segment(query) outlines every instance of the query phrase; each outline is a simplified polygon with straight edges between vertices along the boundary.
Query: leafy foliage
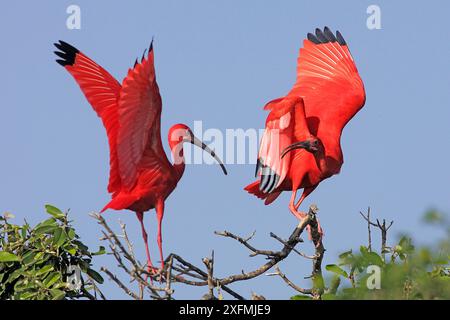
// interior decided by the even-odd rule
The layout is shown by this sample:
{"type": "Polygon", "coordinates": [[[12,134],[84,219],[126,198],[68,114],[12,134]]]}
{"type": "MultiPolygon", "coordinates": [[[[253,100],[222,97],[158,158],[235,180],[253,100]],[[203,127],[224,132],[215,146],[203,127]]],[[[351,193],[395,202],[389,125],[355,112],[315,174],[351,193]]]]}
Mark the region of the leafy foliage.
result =
{"type": "Polygon", "coordinates": [[[97,288],[95,282],[102,283],[103,279],[100,274],[91,268],[92,255],[104,254],[105,249],[101,247],[97,253],[91,253],[86,245],[81,242],[79,237],[69,221],[66,213],[51,205],[46,205],[46,212],[51,217],[33,227],[26,222],[22,225],[16,225],[9,222],[15,216],[6,212],[0,219],[0,299],[28,300],[55,299],[53,300],[80,298],[87,298],[94,299],[97,288]],[[78,266],[84,276],[81,277],[81,286],[78,288],[69,281],[73,272],[73,266],[78,266]]]}
{"type": "MultiPolygon", "coordinates": [[[[329,280],[329,285],[321,299],[450,299],[450,269],[449,265],[450,251],[450,225],[443,214],[434,210],[426,213],[423,221],[435,227],[443,228],[446,235],[444,239],[434,246],[416,248],[411,238],[403,235],[395,246],[385,248],[384,252],[377,253],[369,250],[366,246],[361,246],[357,252],[347,251],[341,254],[337,264],[328,264],[325,269],[330,272],[332,276],[329,280]],[[374,265],[379,270],[380,278],[380,289],[372,288],[374,271],[370,272],[374,265]]],[[[294,300],[311,299],[307,296],[297,295],[290,298],[294,300]]]]}

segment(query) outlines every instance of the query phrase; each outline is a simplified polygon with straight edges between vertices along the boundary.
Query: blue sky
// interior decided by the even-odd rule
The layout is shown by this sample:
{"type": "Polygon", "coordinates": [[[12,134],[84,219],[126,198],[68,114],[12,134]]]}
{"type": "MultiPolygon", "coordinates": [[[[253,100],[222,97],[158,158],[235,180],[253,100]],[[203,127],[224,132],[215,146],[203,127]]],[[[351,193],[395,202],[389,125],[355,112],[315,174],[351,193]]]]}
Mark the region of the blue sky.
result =
{"type": "MultiPolygon", "coordinates": [[[[190,125],[201,119],[204,128],[262,128],[267,114],[261,108],[267,101],[286,94],[294,83],[298,50],[307,33],[325,25],[341,31],[349,44],[367,91],[367,105],[345,128],[342,140],[345,161],[341,174],[326,181],[305,201],[305,205],[318,203],[322,225],[325,230],[326,263],[335,262],[338,253],[366,242],[366,226],[357,213],[371,206],[374,217],[395,220],[390,240],[401,232],[407,232],[422,242],[430,242],[441,236],[433,230],[420,224],[420,218],[426,208],[435,207],[449,213],[450,153],[448,149],[450,109],[450,42],[447,24],[450,5],[448,1],[409,2],[405,1],[281,1],[131,1],[118,3],[79,0],[75,1],[11,2],[2,6],[0,28],[2,36],[1,66],[0,149],[0,212],[12,211],[20,222],[24,217],[32,223],[44,219],[44,204],[51,203],[63,209],[71,208],[71,216],[84,241],[94,249],[99,243],[100,229],[87,213],[102,208],[109,199],[106,189],[108,176],[108,147],[104,129],[70,75],[54,62],[53,43],[61,39],[73,44],[103,66],[120,81],[154,36],[157,77],[163,99],[162,132],[165,148],[168,127],[179,122],[190,125]],[[368,30],[366,8],[373,3],[379,5],[382,13],[382,30],[368,30]],[[71,4],[80,5],[82,17],[81,30],[68,30],[66,8],[71,4]]],[[[286,238],[297,223],[287,207],[290,194],[286,193],[269,207],[242,190],[245,185],[253,181],[254,165],[229,165],[229,175],[225,177],[216,166],[190,165],[176,189],[167,201],[163,232],[165,253],[175,252],[200,266],[200,259],[215,249],[217,277],[250,269],[262,263],[262,259],[248,257],[248,251],[232,241],[215,236],[212,231],[225,229],[244,235],[256,230],[255,245],[264,248],[277,248],[278,244],[268,236],[270,230],[286,238]]],[[[234,285],[235,290],[247,296],[253,291],[271,298],[284,299],[294,293],[277,277],[261,277],[253,281],[234,285]]],[[[145,259],[138,222],[133,213],[108,211],[104,217],[116,227],[119,218],[126,223],[141,260],[145,259]]],[[[302,278],[310,273],[310,261],[293,256],[281,264],[282,271],[305,288],[310,283],[302,278]]],[[[152,212],[145,217],[153,258],[157,260],[155,216],[152,212]]],[[[176,298],[199,298],[206,290],[176,286],[176,298]]],[[[113,283],[108,282],[102,287],[109,298],[127,298],[113,283]]],[[[101,257],[96,264],[115,267],[112,257],[101,257]]],[[[300,250],[311,253],[311,245],[305,243],[300,250]]]]}

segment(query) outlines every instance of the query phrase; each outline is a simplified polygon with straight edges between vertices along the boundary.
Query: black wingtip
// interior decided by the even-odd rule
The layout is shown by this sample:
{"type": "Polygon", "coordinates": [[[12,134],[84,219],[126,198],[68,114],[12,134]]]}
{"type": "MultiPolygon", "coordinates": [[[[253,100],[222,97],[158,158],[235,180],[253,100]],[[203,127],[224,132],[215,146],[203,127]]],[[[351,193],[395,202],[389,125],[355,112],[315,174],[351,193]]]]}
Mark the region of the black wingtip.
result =
{"type": "Polygon", "coordinates": [[[307,38],[309,40],[315,44],[322,44],[338,42],[342,46],[347,44],[342,35],[338,30],[336,33],[336,37],[332,32],[329,27],[325,26],[325,27],[322,32],[321,28],[316,28],[315,33],[308,33],[307,38]]]}
{"type": "Polygon", "coordinates": [[[273,170],[270,167],[262,165],[261,168],[261,174],[259,186],[259,189],[262,193],[267,194],[273,192],[277,186],[279,181],[281,177],[273,170]]]}
{"type": "Polygon", "coordinates": [[[262,163],[261,163],[260,159],[257,159],[256,167],[255,172],[255,177],[257,177],[259,172],[262,167],[262,163]]]}
{"type": "Polygon", "coordinates": [[[147,50],[148,49],[145,49],[142,56],[141,61],[142,63],[144,61],[147,50]]]}
{"type": "Polygon", "coordinates": [[[149,53],[153,51],[153,46],[154,38],[153,36],[149,47],[149,53]]]}
{"type": "Polygon", "coordinates": [[[336,37],[339,44],[342,45],[347,45],[347,44],[341,33],[338,30],[336,33],[336,37]]]}
{"type": "Polygon", "coordinates": [[[58,43],[54,43],[54,45],[59,51],[54,52],[57,56],[61,58],[56,60],[57,63],[64,67],[68,65],[73,65],[75,62],[76,54],[79,53],[79,50],[73,46],[61,40],[60,39],[58,43]]]}
{"type": "Polygon", "coordinates": [[[337,40],[335,36],[331,30],[326,26],[324,29],[324,35],[328,40],[329,41],[333,43],[338,41],[337,40]]]}
{"type": "Polygon", "coordinates": [[[315,34],[317,39],[322,43],[327,43],[329,42],[327,38],[325,36],[321,29],[317,28],[316,27],[315,34]]]}
{"type": "Polygon", "coordinates": [[[321,44],[321,43],[314,34],[310,33],[307,34],[307,39],[315,44],[321,44]]]}

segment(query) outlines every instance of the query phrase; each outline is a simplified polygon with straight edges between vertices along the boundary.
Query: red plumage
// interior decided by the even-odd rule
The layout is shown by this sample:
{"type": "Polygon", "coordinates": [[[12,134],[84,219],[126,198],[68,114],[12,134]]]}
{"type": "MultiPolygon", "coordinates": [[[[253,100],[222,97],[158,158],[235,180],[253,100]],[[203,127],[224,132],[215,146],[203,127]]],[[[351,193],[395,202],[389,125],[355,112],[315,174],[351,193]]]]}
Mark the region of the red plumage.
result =
{"type": "Polygon", "coordinates": [[[299,218],[304,218],[304,213],[298,211],[300,204],[323,180],[339,173],[343,162],[340,140],[343,128],[365,104],[365,93],[364,86],[346,43],[339,31],[334,35],[327,26],[324,31],[317,29],[314,35],[309,33],[300,52],[297,65],[297,79],[292,89],[286,96],[269,102],[264,109],[269,111],[258,157],[257,172],[259,180],[247,186],[245,190],[261,199],[265,199],[265,204],[269,204],[275,200],[282,191],[293,191],[289,205],[290,211],[299,218]],[[304,189],[301,198],[296,202],[297,189],[304,189]]]}
{"type": "Polygon", "coordinates": [[[89,102],[102,121],[108,137],[110,152],[110,173],[108,192],[112,194],[112,199],[101,211],[108,209],[122,210],[127,209],[134,211],[140,222],[145,243],[149,269],[153,268],[150,258],[147,241],[147,235],[143,223],[143,212],[155,208],[158,221],[158,236],[157,240],[160,253],[161,263],[163,265],[161,225],[164,213],[164,202],[174,189],[184,172],[185,165],[182,146],[184,142],[189,142],[201,147],[210,153],[220,164],[225,174],[227,174],[222,162],[210,149],[194,136],[191,130],[185,124],[176,124],[169,129],[169,144],[175,164],[170,162],[165,153],[162,145],[160,127],[162,103],[155,75],[153,42],[146,57],[145,52],[140,62],[136,61],[134,67],[129,70],[121,85],[104,69],[77,49],[65,42],[61,41],[54,45],[60,50],[54,53],[61,58],[56,61],[67,69],[75,79],[89,102]]]}

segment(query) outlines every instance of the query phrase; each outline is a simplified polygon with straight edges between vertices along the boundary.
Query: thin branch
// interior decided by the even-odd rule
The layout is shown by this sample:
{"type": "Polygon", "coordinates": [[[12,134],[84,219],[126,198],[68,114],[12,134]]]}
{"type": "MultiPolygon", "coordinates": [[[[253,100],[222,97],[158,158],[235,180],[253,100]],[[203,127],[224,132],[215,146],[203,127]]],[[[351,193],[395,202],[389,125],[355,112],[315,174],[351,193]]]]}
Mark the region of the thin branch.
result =
{"type": "MultiPolygon", "coordinates": [[[[214,277],[214,251],[211,258],[202,259],[206,268],[206,272],[190,263],[178,255],[172,253],[166,260],[166,267],[155,274],[150,274],[136,261],[131,243],[126,232],[126,224],[120,223],[123,234],[120,238],[124,238],[125,246],[100,215],[92,215],[104,229],[103,234],[103,239],[108,241],[112,254],[118,263],[118,266],[139,283],[139,285],[148,289],[151,297],[155,299],[170,299],[173,292],[170,285],[176,282],[194,286],[208,286],[208,298],[214,298],[214,287],[227,292],[236,299],[243,300],[242,296],[228,287],[232,283],[251,279],[263,274],[280,262],[288,257],[291,252],[295,252],[299,255],[313,260],[313,276],[321,274],[321,264],[325,250],[322,243],[322,236],[319,230],[319,226],[316,216],[318,210],[316,206],[312,204],[307,215],[297,226],[286,241],[271,232],[271,237],[279,241],[284,246],[278,251],[256,249],[249,241],[255,236],[255,231],[246,239],[226,231],[214,233],[218,235],[236,240],[252,252],[251,256],[264,255],[268,261],[259,267],[249,272],[244,271],[240,273],[221,278],[214,277]],[[312,256],[308,256],[295,249],[296,244],[304,241],[299,237],[308,226],[317,252],[312,256]],[[143,275],[147,276],[153,279],[164,279],[166,283],[165,287],[156,287],[144,280],[143,275]],[[132,268],[127,267],[122,257],[123,256],[132,268]],[[165,292],[166,296],[161,296],[157,292],[165,292]]],[[[101,268],[115,283],[136,300],[142,298],[128,288],[113,274],[107,268],[101,268]]],[[[311,295],[321,297],[322,291],[313,289],[311,295]]],[[[289,281],[294,289],[299,287],[288,280],[286,276],[280,272],[284,276],[280,275],[285,282],[289,281]]],[[[304,288],[303,292],[310,292],[304,288]]]]}
{"type": "MultiPolygon", "coordinates": [[[[386,222],[384,218],[382,224],[378,218],[376,221],[376,223],[371,221],[370,218],[370,209],[369,207],[367,216],[365,216],[361,211],[360,213],[363,218],[368,222],[368,224],[377,228],[381,231],[381,251],[383,262],[385,259],[385,255],[387,248],[388,248],[386,244],[387,242],[387,233],[389,229],[390,229],[394,222],[393,219],[387,227],[386,222]]],[[[369,230],[369,250],[371,250],[371,242],[370,227],[369,230]]]]}
{"type": "MultiPolygon", "coordinates": [[[[310,256],[303,253],[294,248],[292,248],[292,251],[303,257],[307,259],[315,259],[315,256],[310,256]]],[[[284,245],[288,245],[286,241],[282,239],[278,236],[275,234],[271,232],[270,235],[270,236],[278,241],[284,245]]],[[[304,242],[303,241],[300,237],[300,242],[304,242]]]]}
{"type": "Polygon", "coordinates": [[[254,231],[251,236],[250,235],[247,239],[243,239],[243,238],[233,234],[233,233],[226,231],[218,232],[220,231],[218,231],[213,232],[217,235],[230,238],[236,240],[252,251],[251,257],[258,255],[274,256],[275,252],[267,250],[258,250],[248,243],[253,237],[256,233],[254,231]]]}
{"type": "MultiPolygon", "coordinates": [[[[194,281],[188,280],[178,276],[174,276],[175,280],[182,283],[195,286],[203,286],[207,285],[207,281],[206,280],[208,276],[207,273],[190,263],[178,255],[176,254],[171,254],[178,262],[187,267],[198,274],[198,275],[202,276],[205,281],[200,282],[198,281],[194,281]]],[[[227,286],[222,284],[221,289],[228,293],[235,298],[239,300],[244,300],[246,299],[231,289],[227,286]]]]}
{"type": "Polygon", "coordinates": [[[375,224],[371,223],[370,218],[370,207],[368,207],[367,214],[367,216],[365,216],[361,211],[360,214],[367,222],[368,228],[368,249],[370,253],[372,250],[372,246],[371,231],[371,227],[372,225],[376,226],[375,224]]]}
{"type": "Polygon", "coordinates": [[[267,275],[272,276],[276,275],[282,278],[284,282],[292,288],[300,293],[307,295],[311,295],[313,294],[313,290],[311,289],[305,289],[300,287],[296,285],[291,281],[289,280],[285,274],[281,272],[280,268],[277,266],[275,266],[275,272],[267,275]]]}
{"type": "Polygon", "coordinates": [[[208,289],[208,294],[207,294],[202,298],[205,300],[216,300],[215,296],[214,295],[214,282],[213,277],[214,263],[214,251],[212,251],[211,258],[205,258],[202,260],[207,269],[207,273],[208,275],[207,279],[208,289]]]}
{"type": "Polygon", "coordinates": [[[114,281],[123,291],[134,299],[136,300],[140,300],[140,297],[136,294],[130,289],[123,284],[117,277],[106,268],[102,266],[101,271],[106,273],[112,281],[114,281]]]}

